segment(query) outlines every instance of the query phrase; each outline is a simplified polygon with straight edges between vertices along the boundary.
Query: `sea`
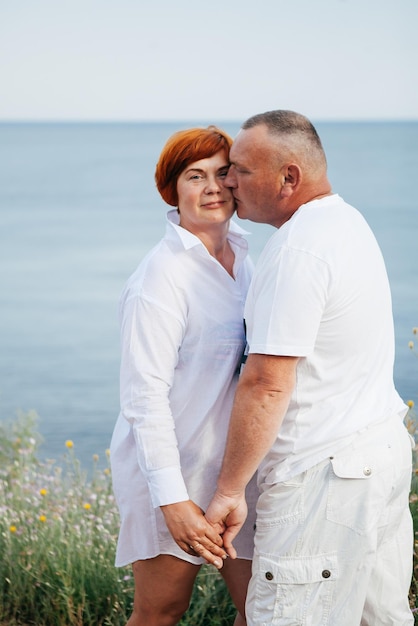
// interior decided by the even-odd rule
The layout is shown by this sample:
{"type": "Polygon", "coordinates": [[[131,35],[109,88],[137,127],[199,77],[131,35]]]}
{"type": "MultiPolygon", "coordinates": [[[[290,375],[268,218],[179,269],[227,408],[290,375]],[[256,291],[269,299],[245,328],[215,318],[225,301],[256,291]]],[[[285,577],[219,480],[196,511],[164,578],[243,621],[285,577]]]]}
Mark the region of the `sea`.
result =
{"type": "MultiPolygon", "coordinates": [[[[39,456],[58,460],[66,453],[65,440],[74,441],[74,452],[84,466],[89,467],[95,454],[104,460],[119,409],[119,355],[118,302],[123,284],[147,252],[164,235],[166,207],[154,187],[154,168],[166,139],[176,130],[214,123],[210,120],[158,123],[0,123],[0,422],[12,422],[20,412],[37,411],[39,431],[43,439],[39,456]]],[[[333,190],[361,211],[373,229],[384,254],[392,290],[396,338],[395,382],[402,399],[418,401],[418,360],[408,344],[415,339],[412,329],[418,326],[418,122],[316,122],[326,151],[333,190]]],[[[248,232],[251,253],[255,261],[274,228],[245,221],[240,223],[248,232]]],[[[233,136],[239,131],[239,122],[215,122],[233,136]]]]}

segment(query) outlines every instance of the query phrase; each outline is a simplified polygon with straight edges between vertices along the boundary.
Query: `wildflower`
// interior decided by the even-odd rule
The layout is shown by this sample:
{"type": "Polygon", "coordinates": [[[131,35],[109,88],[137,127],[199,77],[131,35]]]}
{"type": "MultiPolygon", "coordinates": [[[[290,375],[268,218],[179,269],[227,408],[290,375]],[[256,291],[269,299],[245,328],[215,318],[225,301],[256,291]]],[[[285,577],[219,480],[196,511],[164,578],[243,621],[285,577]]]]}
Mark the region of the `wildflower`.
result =
{"type": "Polygon", "coordinates": [[[10,533],[16,533],[17,529],[18,528],[14,525],[11,525],[9,528],[10,533]]]}
{"type": "Polygon", "coordinates": [[[408,345],[409,349],[413,350],[414,348],[414,343],[413,341],[409,341],[408,345]]]}
{"type": "Polygon", "coordinates": [[[99,455],[97,454],[93,454],[93,460],[96,464],[97,463],[99,459],[99,455]]]}
{"type": "Polygon", "coordinates": [[[107,476],[111,475],[110,474],[110,470],[109,468],[105,468],[104,470],[104,474],[107,476]]]}
{"type": "Polygon", "coordinates": [[[72,440],[68,440],[65,442],[65,446],[69,449],[73,448],[74,444],[72,440]]]}
{"type": "Polygon", "coordinates": [[[110,456],[110,449],[106,449],[105,453],[108,459],[110,456]]]}
{"type": "Polygon", "coordinates": [[[413,334],[416,334],[414,335],[418,334],[418,327],[414,327],[412,330],[413,334]]]}
{"type": "Polygon", "coordinates": [[[39,516],[39,521],[43,523],[45,523],[47,519],[45,515],[44,516],[43,514],[39,516]]]}
{"type": "Polygon", "coordinates": [[[407,404],[407,405],[411,410],[414,406],[414,401],[412,400],[408,400],[406,404],[407,404]]]}
{"type": "Polygon", "coordinates": [[[86,510],[90,510],[91,508],[91,504],[89,503],[85,503],[84,502],[83,507],[86,510]]]}
{"type": "Polygon", "coordinates": [[[48,492],[46,488],[41,488],[39,492],[41,496],[46,496],[48,492]]]}

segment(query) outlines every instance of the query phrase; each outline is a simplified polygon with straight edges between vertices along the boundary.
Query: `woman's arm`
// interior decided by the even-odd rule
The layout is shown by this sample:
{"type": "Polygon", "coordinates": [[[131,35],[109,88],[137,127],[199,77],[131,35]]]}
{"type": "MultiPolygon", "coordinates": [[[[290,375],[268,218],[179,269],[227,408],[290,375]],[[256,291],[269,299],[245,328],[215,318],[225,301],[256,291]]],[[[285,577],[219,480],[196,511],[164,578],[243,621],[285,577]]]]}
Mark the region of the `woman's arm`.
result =
{"type": "Polygon", "coordinates": [[[184,332],[184,325],[178,317],[145,298],[133,297],[126,302],[122,312],[121,406],[124,417],[132,424],[136,445],[138,463],[148,483],[152,501],[154,507],[161,507],[168,528],[177,544],[187,553],[202,557],[220,569],[226,554],[222,547],[222,539],[217,531],[206,520],[203,512],[189,497],[182,473],[174,420],[171,412],[169,396],[184,332]]]}

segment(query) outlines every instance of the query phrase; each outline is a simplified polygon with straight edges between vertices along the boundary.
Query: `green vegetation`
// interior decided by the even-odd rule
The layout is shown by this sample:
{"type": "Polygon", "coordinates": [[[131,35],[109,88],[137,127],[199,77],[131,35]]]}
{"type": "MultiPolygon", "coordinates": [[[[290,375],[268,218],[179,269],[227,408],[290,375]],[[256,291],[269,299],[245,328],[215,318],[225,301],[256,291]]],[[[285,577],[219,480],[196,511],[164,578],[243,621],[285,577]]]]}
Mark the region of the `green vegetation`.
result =
{"type": "MultiPolygon", "coordinates": [[[[39,441],[36,413],[20,414],[11,424],[0,424],[0,626],[124,626],[131,612],[133,600],[133,581],[130,567],[118,569],[114,567],[114,556],[119,523],[118,512],[113,498],[107,450],[104,454],[106,468],[100,469],[98,456],[94,455],[90,474],[81,469],[72,441],[63,442],[63,457],[60,466],[54,460],[41,462],[38,455],[39,441]]],[[[213,567],[205,566],[200,570],[189,611],[181,622],[181,626],[232,626],[235,612],[219,573],[213,567]]],[[[418,538],[418,458],[415,450],[410,505],[414,521],[415,535],[418,538]]],[[[418,607],[418,541],[416,541],[413,576],[410,593],[411,607],[418,607]]],[[[411,434],[417,436],[417,419],[411,399],[406,423],[411,434]]],[[[416,356],[414,341],[408,346],[416,356]]],[[[415,622],[418,626],[418,608],[415,622]]]]}
{"type": "MultiPolygon", "coordinates": [[[[124,626],[130,614],[133,601],[133,580],[130,568],[114,568],[114,556],[119,523],[118,513],[112,492],[109,466],[99,470],[99,458],[94,454],[91,478],[81,469],[72,441],[65,442],[62,465],[58,466],[55,461],[41,462],[38,457],[40,438],[36,429],[36,414],[20,414],[13,423],[0,425],[0,624],[11,626],[23,625],[50,626],[124,626]]],[[[182,626],[228,626],[233,623],[235,613],[219,573],[212,567],[206,566],[200,571],[188,615],[181,622],[182,626]]]]}

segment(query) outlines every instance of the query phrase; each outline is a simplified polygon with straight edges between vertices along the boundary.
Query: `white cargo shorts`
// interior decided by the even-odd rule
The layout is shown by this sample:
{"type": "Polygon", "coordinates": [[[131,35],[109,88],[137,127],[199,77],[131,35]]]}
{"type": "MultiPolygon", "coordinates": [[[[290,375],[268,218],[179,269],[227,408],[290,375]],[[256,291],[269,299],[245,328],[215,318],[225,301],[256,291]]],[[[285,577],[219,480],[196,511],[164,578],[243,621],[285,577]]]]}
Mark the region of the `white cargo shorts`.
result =
{"type": "Polygon", "coordinates": [[[248,626],[411,626],[414,622],[408,600],[408,592],[411,581],[413,552],[413,531],[409,505],[412,460],[411,439],[400,418],[396,417],[380,425],[364,429],[350,446],[287,482],[263,486],[257,509],[257,521],[253,570],[248,592],[246,609],[248,626]]]}

